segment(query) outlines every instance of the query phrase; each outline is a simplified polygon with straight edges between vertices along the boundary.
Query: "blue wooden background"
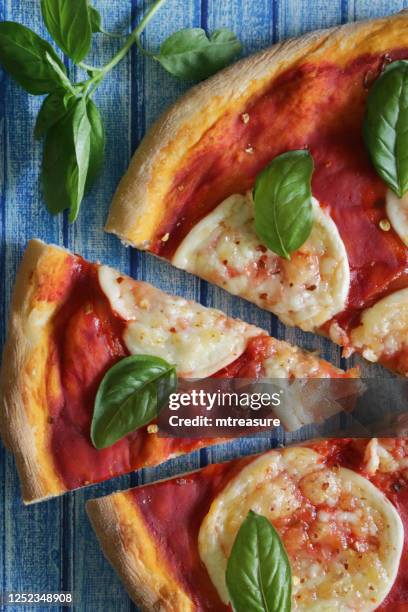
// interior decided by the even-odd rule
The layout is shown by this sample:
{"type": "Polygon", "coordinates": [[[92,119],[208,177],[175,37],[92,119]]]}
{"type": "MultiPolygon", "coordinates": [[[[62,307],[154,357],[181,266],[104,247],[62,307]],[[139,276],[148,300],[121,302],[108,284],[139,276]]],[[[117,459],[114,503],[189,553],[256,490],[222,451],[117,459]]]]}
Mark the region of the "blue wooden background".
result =
{"type": "MultiPolygon", "coordinates": [[[[91,259],[98,259],[171,292],[201,301],[270,330],[276,336],[298,342],[307,348],[317,349],[336,364],[341,364],[340,353],[323,340],[297,331],[286,329],[271,316],[250,305],[146,255],[124,248],[119,241],[102,230],[111,197],[120,177],[125,170],[132,152],[153,120],[187,88],[150,59],[142,57],[135,49],[113,71],[98,90],[95,99],[101,110],[107,129],[106,159],[103,174],[83,204],[79,219],[75,225],[69,225],[65,216],[52,217],[44,210],[38,177],[42,146],[33,140],[33,124],[41,100],[27,95],[0,71],[0,345],[5,339],[7,312],[16,269],[28,239],[35,237],[70,248],[91,259]]],[[[239,453],[249,453],[268,447],[270,441],[264,440],[240,441],[172,461],[160,468],[147,470],[25,509],[20,500],[19,486],[13,458],[0,447],[0,591],[73,591],[76,601],[75,610],[89,612],[125,612],[135,609],[115,575],[101,553],[84,511],[85,501],[90,498],[235,456],[239,453]]],[[[169,0],[148,27],[144,43],[153,50],[170,33],[183,27],[200,26],[210,30],[223,26],[235,31],[243,42],[245,55],[285,38],[318,28],[390,13],[408,6],[408,0],[169,0]]],[[[146,0],[94,0],[109,30],[126,32],[135,25],[150,3],[146,0]]],[[[47,37],[42,24],[38,0],[0,0],[0,20],[20,21],[47,37]]],[[[119,42],[97,34],[90,61],[104,63],[114,52],[119,42]]]]}

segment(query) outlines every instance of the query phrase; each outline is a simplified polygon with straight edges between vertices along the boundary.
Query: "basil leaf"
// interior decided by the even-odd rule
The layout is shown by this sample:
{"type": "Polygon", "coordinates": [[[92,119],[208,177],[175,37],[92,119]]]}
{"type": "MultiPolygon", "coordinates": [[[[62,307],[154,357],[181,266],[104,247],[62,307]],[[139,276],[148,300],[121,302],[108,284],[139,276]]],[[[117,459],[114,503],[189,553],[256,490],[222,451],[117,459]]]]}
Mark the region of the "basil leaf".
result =
{"type": "Polygon", "coordinates": [[[226,576],[226,584],[234,612],[289,612],[291,608],[291,570],[289,560],[279,537],[272,525],[265,517],[250,511],[237,534],[227,565],[226,576]]]}
{"type": "Polygon", "coordinates": [[[313,160],[309,152],[304,150],[288,152],[277,157],[258,175],[254,191],[255,230],[258,236],[269,249],[284,258],[290,259],[290,254],[304,244],[311,232],[313,224],[313,212],[311,188],[311,179],[313,171],[313,160]]]}
{"type": "Polygon", "coordinates": [[[90,48],[92,35],[91,23],[88,10],[88,4],[87,0],[41,0],[41,8],[44,21],[47,28],[50,34],[64,53],[77,63],[83,60],[90,48]]]}
{"type": "Polygon", "coordinates": [[[373,164],[378,174],[401,199],[408,190],[408,61],[398,61],[391,64],[377,80],[374,84],[368,97],[363,130],[365,142],[373,164]]]}
{"type": "Polygon", "coordinates": [[[67,208],[70,209],[69,221],[75,221],[84,193],[90,154],[90,139],[91,127],[88,119],[85,99],[79,99],[72,107],[65,116],[48,130],[45,141],[42,172],[42,182],[44,194],[48,210],[55,215],[67,208]]]}
{"type": "Polygon", "coordinates": [[[39,95],[49,93],[61,86],[61,78],[51,65],[47,59],[47,54],[51,57],[59,68],[62,74],[66,74],[65,67],[50,44],[28,28],[17,23],[4,21],[0,23],[0,62],[6,71],[28,92],[35,95],[39,95]]]}
{"type": "Polygon", "coordinates": [[[90,133],[90,152],[88,174],[86,182],[86,190],[92,185],[100,171],[104,159],[105,141],[105,132],[103,122],[100,114],[96,106],[93,101],[89,99],[87,103],[87,112],[91,130],[90,133]]]}
{"type": "Polygon", "coordinates": [[[66,114],[69,106],[69,103],[74,101],[72,94],[63,89],[59,89],[50,94],[45,98],[38,114],[34,131],[35,138],[39,139],[66,114]]]}
{"type": "Polygon", "coordinates": [[[177,389],[177,378],[175,367],[164,360],[156,357],[145,355],[134,355],[123,359],[111,368],[104,377],[99,387],[95,402],[93,418],[91,426],[91,437],[93,445],[99,449],[109,447],[122,438],[147,424],[157,416],[163,406],[167,403],[169,395],[177,389]]]}
{"type": "Polygon", "coordinates": [[[93,33],[103,32],[102,25],[102,21],[101,16],[99,12],[95,7],[91,6],[88,7],[91,26],[91,28],[93,33]]]}
{"type": "Polygon", "coordinates": [[[191,28],[178,31],[165,40],[161,46],[159,54],[155,57],[168,72],[181,79],[190,80],[203,80],[227,65],[241,50],[241,45],[236,35],[225,29],[216,30],[209,39],[204,30],[199,28],[191,28]]]}
{"type": "Polygon", "coordinates": [[[109,32],[105,30],[102,24],[102,19],[100,14],[98,10],[93,6],[89,5],[88,9],[92,32],[95,33],[101,33],[112,38],[123,38],[123,35],[109,32]]]}

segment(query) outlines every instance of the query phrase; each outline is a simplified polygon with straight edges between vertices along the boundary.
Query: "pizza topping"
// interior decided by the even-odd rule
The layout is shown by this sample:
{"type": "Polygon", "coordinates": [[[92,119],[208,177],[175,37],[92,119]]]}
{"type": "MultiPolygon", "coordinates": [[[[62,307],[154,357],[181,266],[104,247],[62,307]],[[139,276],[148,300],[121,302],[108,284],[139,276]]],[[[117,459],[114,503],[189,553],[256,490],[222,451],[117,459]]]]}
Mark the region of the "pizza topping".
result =
{"type": "Polygon", "coordinates": [[[402,198],[398,198],[391,190],[387,190],[386,209],[388,217],[394,230],[398,235],[406,246],[408,246],[408,195],[406,195],[402,198]]]}
{"type": "Polygon", "coordinates": [[[381,230],[386,232],[390,231],[391,227],[391,225],[388,219],[381,219],[379,223],[379,226],[381,230]]]}
{"type": "MultiPolygon", "coordinates": [[[[303,383],[307,379],[332,379],[336,374],[333,369],[327,369],[322,361],[313,354],[292,346],[285,342],[270,339],[271,350],[265,354],[262,364],[262,376],[269,379],[282,379],[279,383],[284,393],[285,401],[274,408],[274,413],[280,420],[287,431],[295,431],[306,425],[321,422],[338,413],[341,408],[335,401],[322,403],[322,383],[315,387],[311,384],[305,388],[303,383]],[[293,379],[300,380],[298,385],[293,379]]],[[[330,386],[326,387],[330,395],[330,386]]]]}
{"type": "Polygon", "coordinates": [[[127,322],[123,339],[129,352],[134,355],[153,355],[176,365],[178,375],[182,377],[198,378],[210,376],[234,361],[244,352],[249,339],[264,333],[260,329],[229,318],[221,312],[178,297],[169,296],[149,285],[140,282],[136,283],[129,278],[120,276],[118,272],[106,266],[100,266],[98,272],[100,285],[116,314],[127,322]]]}
{"type": "Polygon", "coordinates": [[[326,467],[322,455],[304,446],[280,451],[272,451],[254,460],[240,471],[214,500],[201,526],[198,539],[200,556],[223,602],[227,605],[229,597],[225,581],[225,570],[237,532],[250,510],[257,512],[271,521],[281,538],[289,558],[292,570],[293,610],[374,610],[384,600],[391,588],[397,575],[404,537],[402,521],[394,507],[377,487],[354,471],[340,467],[326,467]]]}
{"type": "Polygon", "coordinates": [[[96,396],[93,417],[91,427],[91,437],[93,445],[99,449],[106,448],[151,422],[156,417],[167,402],[170,394],[177,389],[177,378],[175,367],[163,360],[156,357],[141,355],[133,355],[123,359],[110,368],[103,378],[96,396]]]}
{"type": "Polygon", "coordinates": [[[395,355],[406,351],[408,347],[408,289],[403,289],[389,295],[378,302],[372,307],[364,311],[360,325],[352,331],[351,336],[353,346],[360,350],[365,358],[373,362],[389,359],[395,355]]]}
{"type": "Polygon", "coordinates": [[[290,255],[305,243],[311,232],[313,223],[313,211],[311,187],[311,181],[313,170],[313,160],[309,152],[304,150],[287,152],[277,157],[258,175],[254,191],[254,205],[255,227],[258,236],[270,250],[286,259],[290,259],[290,255]]]}
{"type": "Polygon", "coordinates": [[[373,438],[368,443],[364,455],[364,469],[367,474],[371,476],[378,474],[386,474],[399,472],[404,476],[408,474],[408,458],[403,447],[401,447],[395,439],[386,439],[380,440],[373,438]]]}
{"type": "Polygon", "coordinates": [[[271,339],[271,349],[273,349],[270,355],[266,354],[263,364],[264,374],[265,378],[276,379],[276,378],[289,379],[297,378],[301,379],[312,378],[331,378],[334,374],[334,370],[329,369],[325,370],[322,366],[322,361],[316,355],[293,346],[285,342],[271,339]]]}
{"type": "Polygon", "coordinates": [[[227,199],[195,226],[178,248],[172,261],[174,265],[203,277],[223,287],[232,293],[248,299],[278,315],[285,324],[298,326],[307,331],[314,330],[345,308],[350,284],[350,272],[345,247],[335,224],[329,215],[313,200],[314,223],[309,239],[292,255],[290,260],[283,259],[265,247],[259,239],[255,230],[253,203],[250,196],[234,195],[227,199]]]}
{"type": "Polygon", "coordinates": [[[241,526],[233,545],[226,572],[226,583],[234,612],[253,612],[268,611],[291,612],[291,569],[287,555],[278,535],[272,525],[265,517],[250,511],[241,526]]]}
{"type": "Polygon", "coordinates": [[[386,68],[383,73],[374,84],[367,100],[367,107],[364,124],[364,137],[373,163],[379,175],[398,197],[402,198],[408,190],[408,158],[406,154],[407,142],[408,118],[407,102],[408,94],[408,61],[402,60],[393,63],[386,68]]]}

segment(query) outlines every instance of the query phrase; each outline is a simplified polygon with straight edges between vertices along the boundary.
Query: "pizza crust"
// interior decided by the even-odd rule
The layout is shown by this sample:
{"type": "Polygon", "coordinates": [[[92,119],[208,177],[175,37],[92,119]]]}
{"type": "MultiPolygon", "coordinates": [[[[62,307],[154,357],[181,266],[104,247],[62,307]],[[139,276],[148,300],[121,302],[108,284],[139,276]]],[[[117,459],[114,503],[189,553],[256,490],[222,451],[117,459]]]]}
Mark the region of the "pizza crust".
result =
{"type": "Polygon", "coordinates": [[[17,274],[12,300],[8,328],[8,338],[4,349],[0,379],[0,431],[5,445],[15,456],[25,503],[42,500],[62,492],[65,488],[55,470],[52,459],[46,445],[46,415],[43,408],[46,404],[44,378],[43,374],[48,357],[47,329],[39,331],[32,313],[34,308],[38,307],[38,316],[50,316],[58,307],[59,301],[49,302],[40,314],[41,303],[37,301],[37,294],[40,287],[42,271],[58,275],[69,254],[65,250],[47,245],[37,240],[31,240],[28,246],[17,274]]]}
{"type": "Polygon", "coordinates": [[[158,545],[150,534],[142,516],[128,494],[124,492],[107,497],[88,501],[86,507],[87,512],[105,556],[112,565],[120,577],[131,599],[143,610],[148,612],[152,610],[163,612],[191,612],[196,609],[192,600],[172,574],[171,570],[158,545]]]}
{"type": "Polygon", "coordinates": [[[133,157],[127,172],[121,181],[114,197],[105,230],[115,234],[124,242],[142,249],[148,249],[153,240],[160,238],[158,233],[167,208],[165,198],[180,167],[191,150],[225,112],[244,112],[246,102],[254,96],[260,95],[279,74],[303,61],[334,61],[340,65],[346,63],[353,54],[373,53],[400,46],[402,33],[408,24],[408,11],[404,10],[396,15],[364,22],[350,24],[307,34],[299,38],[287,40],[240,61],[190,90],[153,125],[133,157]]]}

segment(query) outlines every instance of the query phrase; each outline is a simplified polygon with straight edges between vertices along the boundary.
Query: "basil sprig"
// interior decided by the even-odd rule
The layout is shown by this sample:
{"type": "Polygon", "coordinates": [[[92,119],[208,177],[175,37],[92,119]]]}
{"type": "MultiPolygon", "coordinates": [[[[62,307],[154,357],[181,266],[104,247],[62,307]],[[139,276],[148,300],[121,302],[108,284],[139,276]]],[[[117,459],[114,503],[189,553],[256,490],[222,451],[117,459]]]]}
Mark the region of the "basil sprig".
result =
{"type": "Polygon", "coordinates": [[[247,517],[240,527],[232,548],[231,554],[228,560],[226,574],[226,583],[230,599],[234,612],[291,612],[291,569],[288,557],[277,532],[266,518],[250,510],[247,517]]]}
{"type": "Polygon", "coordinates": [[[199,28],[191,28],[182,30],[173,34],[161,45],[159,54],[154,56],[168,72],[181,79],[194,80],[199,81],[205,79],[215,72],[225,67],[241,51],[241,45],[236,35],[225,29],[217,30],[208,38],[204,30],[199,28]]]}
{"type": "Polygon", "coordinates": [[[236,37],[226,30],[218,30],[209,38],[199,29],[183,30],[169,37],[162,45],[158,55],[144,49],[141,43],[141,34],[154,15],[166,0],[156,0],[139,24],[127,38],[121,48],[105,66],[98,67],[83,62],[91,47],[93,34],[100,32],[112,36],[103,30],[101,15],[89,0],[41,0],[42,16],[48,31],[62,52],[72,60],[84,73],[79,82],[71,82],[64,64],[52,46],[27,27],[14,22],[0,22],[0,65],[28,92],[35,95],[49,94],[42,104],[35,126],[36,138],[45,137],[42,170],[42,184],[47,208],[53,215],[69,208],[69,221],[75,221],[85,193],[95,179],[103,161],[105,137],[102,119],[92,99],[93,94],[108,73],[124,58],[135,42],[143,54],[153,57],[170,73],[180,78],[199,80],[208,76],[226,65],[241,48],[236,37]]]}
{"type": "Polygon", "coordinates": [[[311,232],[313,224],[313,212],[311,186],[311,180],[314,166],[312,157],[307,150],[297,150],[285,153],[277,157],[258,175],[254,190],[255,229],[258,236],[269,249],[284,258],[290,259],[290,254],[304,244],[311,232]]]}
{"type": "Polygon", "coordinates": [[[145,355],[134,355],[123,359],[113,366],[105,375],[100,385],[96,396],[91,431],[92,444],[98,449],[109,447],[122,438],[147,424],[157,417],[160,411],[167,402],[170,394],[177,389],[177,377],[175,367],[164,360],[156,357],[145,355]]]}
{"type": "Polygon", "coordinates": [[[391,189],[401,198],[408,190],[408,60],[391,63],[374,84],[368,97],[364,125],[364,138],[372,161],[378,173],[391,189]]]}

